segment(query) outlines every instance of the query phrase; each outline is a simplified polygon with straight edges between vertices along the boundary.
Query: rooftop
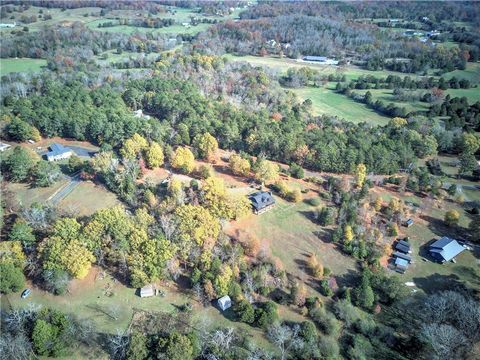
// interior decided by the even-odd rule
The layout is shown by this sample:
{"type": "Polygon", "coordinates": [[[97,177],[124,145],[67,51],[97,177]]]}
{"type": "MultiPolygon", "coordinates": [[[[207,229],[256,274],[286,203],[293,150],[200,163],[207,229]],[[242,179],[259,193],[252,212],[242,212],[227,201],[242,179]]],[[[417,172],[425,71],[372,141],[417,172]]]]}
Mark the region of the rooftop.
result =
{"type": "Polygon", "coordinates": [[[430,253],[434,256],[448,262],[449,261],[462,252],[465,248],[457,242],[458,241],[445,236],[430,245],[430,253]]]}
{"type": "Polygon", "coordinates": [[[275,203],[275,201],[270,192],[260,191],[250,195],[249,197],[250,201],[251,199],[252,205],[256,210],[260,210],[275,203]]]}
{"type": "Polygon", "coordinates": [[[47,157],[50,156],[55,156],[63,154],[69,152],[71,152],[71,149],[60,144],[56,143],[49,145],[50,150],[52,150],[47,153],[47,157]]]}

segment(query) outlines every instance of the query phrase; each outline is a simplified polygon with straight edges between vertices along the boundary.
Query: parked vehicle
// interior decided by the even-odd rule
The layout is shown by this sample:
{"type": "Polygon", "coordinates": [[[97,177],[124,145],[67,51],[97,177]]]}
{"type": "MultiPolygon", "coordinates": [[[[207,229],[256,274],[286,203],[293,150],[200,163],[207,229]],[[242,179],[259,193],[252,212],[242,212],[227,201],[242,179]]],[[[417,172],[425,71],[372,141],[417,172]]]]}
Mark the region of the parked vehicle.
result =
{"type": "Polygon", "coordinates": [[[29,288],[26,289],[22,292],[21,297],[23,299],[27,298],[30,294],[31,293],[31,289],[27,289],[29,288]]]}

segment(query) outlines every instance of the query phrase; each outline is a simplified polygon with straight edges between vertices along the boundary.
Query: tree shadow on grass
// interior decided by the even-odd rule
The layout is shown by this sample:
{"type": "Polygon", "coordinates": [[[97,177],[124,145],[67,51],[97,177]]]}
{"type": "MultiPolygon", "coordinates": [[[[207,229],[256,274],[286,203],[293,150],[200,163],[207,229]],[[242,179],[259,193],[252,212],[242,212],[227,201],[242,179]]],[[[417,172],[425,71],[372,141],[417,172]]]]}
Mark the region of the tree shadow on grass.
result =
{"type": "MultiPolygon", "coordinates": [[[[471,292],[472,290],[467,288],[457,275],[453,274],[447,275],[443,275],[436,273],[425,277],[418,278],[413,278],[413,282],[415,283],[417,287],[421,289],[428,294],[432,294],[441,291],[453,290],[463,292],[471,292]]],[[[443,266],[439,264],[438,266],[443,266]]]]}
{"type": "Polygon", "coordinates": [[[439,237],[446,236],[459,240],[468,238],[469,237],[466,229],[462,227],[458,226],[447,226],[442,220],[432,217],[428,215],[423,214],[419,217],[428,223],[428,228],[439,237]]]}

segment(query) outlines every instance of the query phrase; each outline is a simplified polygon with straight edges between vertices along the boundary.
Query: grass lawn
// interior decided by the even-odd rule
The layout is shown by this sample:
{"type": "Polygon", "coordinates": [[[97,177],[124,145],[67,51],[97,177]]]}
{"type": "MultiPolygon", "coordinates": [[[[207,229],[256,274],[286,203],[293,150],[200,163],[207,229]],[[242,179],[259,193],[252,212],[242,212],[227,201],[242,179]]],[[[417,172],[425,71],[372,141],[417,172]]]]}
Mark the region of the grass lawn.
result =
{"type": "Polygon", "coordinates": [[[89,216],[98,210],[112,207],[120,203],[116,195],[100,185],[97,185],[89,181],[81,182],[81,183],[73,189],[74,190],[58,203],[57,206],[68,213],[76,214],[74,216],[89,216]]]}
{"type": "Polygon", "coordinates": [[[24,73],[27,72],[37,72],[41,71],[43,67],[47,65],[47,61],[43,59],[22,58],[18,58],[14,59],[10,58],[6,59],[2,58],[0,61],[0,76],[7,75],[5,74],[16,72],[24,73]]]}
{"type": "Polygon", "coordinates": [[[332,90],[327,88],[321,88],[307,87],[309,88],[290,89],[302,99],[308,99],[312,100],[313,106],[313,113],[319,115],[324,114],[337,116],[344,119],[355,123],[366,122],[373,125],[384,125],[388,123],[389,118],[381,115],[365,106],[366,105],[354,101],[346,96],[339,94],[332,90]]]}
{"type": "MultiPolygon", "coordinates": [[[[356,93],[360,94],[364,94],[368,91],[370,91],[374,100],[380,100],[387,104],[392,103],[396,106],[405,108],[407,112],[416,111],[427,111],[429,108],[429,104],[419,101],[410,101],[404,102],[396,101],[394,97],[392,89],[370,89],[366,90],[352,90],[356,93]]],[[[419,89],[419,93],[423,93],[423,91],[419,89]]]]}
{"type": "MultiPolygon", "coordinates": [[[[299,279],[305,280],[309,277],[306,265],[310,254],[316,253],[319,261],[326,267],[330,268],[335,276],[347,275],[356,269],[356,262],[353,258],[343,255],[329,239],[329,229],[323,228],[312,221],[311,218],[314,207],[304,201],[295,204],[286,201],[274,195],[276,202],[275,207],[264,214],[258,215],[252,214],[245,218],[229,224],[226,230],[232,236],[237,236],[241,239],[245,236],[245,232],[259,239],[264,249],[280,262],[279,266],[283,267],[287,272],[299,279]]],[[[315,282],[306,282],[312,291],[318,295],[315,282]]],[[[319,196],[310,190],[309,197],[319,196]]]]}
{"type": "Polygon", "coordinates": [[[468,62],[465,70],[455,70],[451,72],[446,73],[442,75],[445,79],[449,79],[453,77],[455,77],[458,79],[467,79],[471,81],[469,82],[476,84],[480,84],[480,63],[474,63],[468,62]]]}
{"type": "Polygon", "coordinates": [[[450,95],[452,97],[466,97],[469,103],[469,104],[473,104],[478,101],[480,101],[480,88],[471,88],[469,89],[449,89],[445,90],[445,93],[450,95]]]}

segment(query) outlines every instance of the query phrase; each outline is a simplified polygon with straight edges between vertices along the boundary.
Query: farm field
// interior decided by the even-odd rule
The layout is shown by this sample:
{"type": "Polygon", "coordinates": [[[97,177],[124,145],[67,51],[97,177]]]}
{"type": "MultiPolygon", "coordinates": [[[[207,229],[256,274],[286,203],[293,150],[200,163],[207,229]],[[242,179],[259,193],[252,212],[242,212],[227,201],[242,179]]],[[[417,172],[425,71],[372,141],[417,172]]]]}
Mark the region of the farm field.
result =
{"type": "MultiPolygon", "coordinates": [[[[368,90],[372,95],[373,101],[380,100],[387,104],[392,103],[398,107],[404,107],[407,112],[418,111],[427,111],[429,108],[429,104],[424,102],[418,101],[412,101],[400,102],[395,99],[393,94],[393,90],[389,89],[371,89],[367,90],[352,90],[356,93],[364,95],[368,90]]],[[[423,93],[423,91],[419,89],[419,93],[423,93]]]]}
{"type": "Polygon", "coordinates": [[[480,101],[480,88],[476,87],[477,88],[463,89],[449,89],[445,90],[445,94],[449,94],[452,97],[466,97],[469,103],[469,104],[473,104],[479,101],[480,101]]]}
{"type": "Polygon", "coordinates": [[[303,100],[308,99],[312,100],[314,114],[320,115],[324,114],[329,115],[334,115],[338,117],[354,123],[366,122],[373,125],[384,125],[388,123],[389,118],[381,115],[373,110],[368,108],[363,104],[356,102],[348,97],[338,93],[328,88],[321,88],[307,87],[309,88],[290,89],[295,93],[303,100]]]}
{"type": "Polygon", "coordinates": [[[0,76],[2,76],[11,73],[15,73],[20,72],[24,73],[29,72],[37,72],[41,71],[41,69],[47,65],[47,61],[43,59],[23,58],[10,59],[6,59],[2,58],[0,61],[0,76]]]}
{"type": "Polygon", "coordinates": [[[470,80],[471,83],[475,84],[479,84],[480,82],[480,63],[472,63],[468,62],[465,70],[456,70],[446,73],[442,75],[445,79],[449,79],[453,77],[455,77],[458,79],[466,79],[470,80]]]}

